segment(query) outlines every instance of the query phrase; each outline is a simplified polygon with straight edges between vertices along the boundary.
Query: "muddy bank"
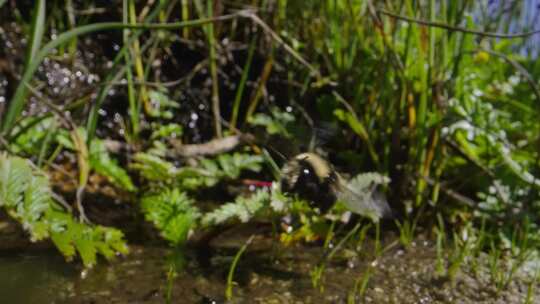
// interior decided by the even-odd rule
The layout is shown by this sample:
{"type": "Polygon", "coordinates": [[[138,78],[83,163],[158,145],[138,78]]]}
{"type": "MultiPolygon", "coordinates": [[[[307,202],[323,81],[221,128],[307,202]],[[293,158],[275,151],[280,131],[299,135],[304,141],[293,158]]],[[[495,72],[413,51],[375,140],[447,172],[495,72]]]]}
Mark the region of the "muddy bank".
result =
{"type": "MultiPolygon", "coordinates": [[[[434,243],[419,237],[408,250],[397,245],[395,236],[388,235],[382,243],[383,252],[378,259],[374,257],[374,242],[368,239],[359,252],[350,248],[343,250],[327,264],[319,287],[313,288],[312,275],[324,251],[317,245],[297,244],[287,248],[271,237],[270,231],[237,229],[238,233],[227,233],[212,242],[208,259],[201,259],[201,252],[187,248],[184,257],[160,244],[132,245],[130,255],[109,263],[99,263],[94,269],[84,270],[75,263],[65,263],[62,258],[54,249],[45,247],[22,250],[17,254],[4,254],[0,256],[0,281],[5,301],[21,303],[33,303],[48,299],[53,303],[164,303],[168,292],[168,278],[174,264],[183,263],[184,268],[172,282],[171,295],[172,303],[225,303],[226,278],[234,255],[250,234],[257,233],[253,242],[239,262],[234,278],[234,297],[230,303],[345,303],[349,300],[359,303],[523,303],[526,299],[530,280],[522,273],[518,273],[505,289],[499,292],[492,281],[486,257],[482,258],[476,273],[466,264],[458,273],[455,280],[451,282],[436,274],[437,256],[434,243]],[[363,281],[367,284],[363,295],[359,295],[363,281]]],[[[534,288],[533,294],[537,300],[540,296],[539,292],[534,288]]]]}

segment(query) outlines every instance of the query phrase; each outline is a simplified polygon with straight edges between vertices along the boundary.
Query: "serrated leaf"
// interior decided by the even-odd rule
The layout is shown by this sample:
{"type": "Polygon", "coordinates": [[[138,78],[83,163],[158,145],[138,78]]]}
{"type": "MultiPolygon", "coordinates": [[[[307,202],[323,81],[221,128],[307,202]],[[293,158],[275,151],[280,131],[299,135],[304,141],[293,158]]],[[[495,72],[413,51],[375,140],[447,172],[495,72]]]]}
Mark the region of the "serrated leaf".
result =
{"type": "Polygon", "coordinates": [[[146,153],[138,153],[134,155],[134,163],[131,164],[131,166],[134,170],[138,170],[144,178],[153,181],[164,181],[171,180],[176,172],[175,166],[171,163],[164,160],[158,156],[146,153]]]}
{"type": "Polygon", "coordinates": [[[203,226],[207,226],[216,225],[236,218],[243,222],[247,222],[264,209],[270,207],[270,194],[267,190],[263,189],[248,197],[241,196],[236,198],[235,202],[226,203],[215,210],[204,215],[201,222],[202,222],[203,226]]]}
{"type": "Polygon", "coordinates": [[[76,238],[74,241],[75,247],[81,258],[83,262],[86,266],[90,267],[95,265],[97,261],[97,249],[96,247],[97,243],[90,239],[87,239],[83,234],[83,237],[76,238]]]}
{"type": "Polygon", "coordinates": [[[137,190],[126,170],[120,166],[116,160],[111,158],[109,153],[106,148],[104,142],[98,139],[93,139],[90,149],[90,166],[98,173],[105,177],[114,184],[123,189],[132,192],[137,190]]]}
{"type": "Polygon", "coordinates": [[[115,252],[127,253],[127,248],[121,232],[115,229],[101,226],[93,226],[78,222],[71,214],[67,213],[52,200],[51,193],[47,177],[40,171],[31,167],[30,162],[18,157],[10,157],[0,152],[0,206],[7,210],[7,213],[22,224],[24,229],[30,233],[31,240],[35,241],[50,237],[57,248],[68,260],[72,260],[78,252],[85,266],[89,267],[96,263],[98,251],[107,258],[112,258],[115,252]]]}
{"type": "Polygon", "coordinates": [[[258,113],[250,117],[249,123],[256,126],[261,126],[265,127],[268,133],[274,135],[274,134],[281,135],[287,138],[293,137],[289,129],[290,129],[295,119],[291,113],[281,111],[278,107],[273,107],[271,110],[271,116],[263,113],[258,113]]]}
{"type": "Polygon", "coordinates": [[[189,230],[190,230],[199,216],[199,212],[197,208],[193,206],[193,201],[183,192],[176,188],[172,189],[165,189],[156,194],[149,194],[144,197],[141,202],[141,207],[146,219],[154,224],[160,231],[162,236],[173,244],[177,245],[181,244],[187,240],[189,230]]]}
{"type": "Polygon", "coordinates": [[[76,251],[75,248],[71,242],[72,242],[73,237],[66,233],[52,232],[51,235],[51,239],[59,251],[63,254],[66,259],[66,260],[71,261],[74,257],[76,255],[76,251]]]}

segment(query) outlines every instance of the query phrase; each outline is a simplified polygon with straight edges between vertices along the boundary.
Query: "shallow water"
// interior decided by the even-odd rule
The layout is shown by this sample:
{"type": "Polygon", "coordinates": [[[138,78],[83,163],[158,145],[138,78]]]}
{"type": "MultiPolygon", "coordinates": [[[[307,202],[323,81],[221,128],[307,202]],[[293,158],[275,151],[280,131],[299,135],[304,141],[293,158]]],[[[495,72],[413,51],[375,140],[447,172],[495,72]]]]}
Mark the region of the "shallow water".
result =
{"type": "Polygon", "coordinates": [[[0,289],[3,303],[38,303],[44,299],[54,300],[65,298],[69,295],[70,291],[73,287],[73,283],[78,276],[78,270],[72,265],[66,263],[62,256],[53,250],[42,251],[43,252],[13,254],[0,256],[0,289]]]}
{"type": "MultiPolygon", "coordinates": [[[[475,274],[465,267],[458,274],[454,282],[446,281],[435,274],[436,252],[433,243],[420,238],[408,250],[398,246],[393,237],[388,237],[383,243],[384,253],[376,259],[373,255],[373,242],[367,241],[360,253],[351,249],[342,250],[332,261],[327,263],[321,286],[313,288],[311,274],[323,253],[320,246],[299,245],[284,247],[269,234],[260,232],[239,262],[235,275],[234,296],[230,303],[347,303],[348,297],[358,303],[523,303],[528,289],[528,280],[516,277],[507,288],[499,293],[495,290],[485,265],[475,274]],[[371,269],[365,295],[354,295],[355,285],[362,281],[368,268],[371,269]]],[[[76,263],[67,263],[53,248],[28,249],[16,254],[11,250],[0,256],[0,291],[2,295],[2,303],[164,303],[167,295],[167,274],[174,263],[185,262],[184,268],[173,281],[171,292],[172,303],[223,303],[226,278],[233,256],[248,237],[245,230],[241,229],[214,240],[205,253],[213,252],[207,260],[201,258],[201,252],[188,248],[183,256],[174,253],[163,244],[131,246],[131,254],[108,263],[103,261],[91,270],[84,270],[76,263]]],[[[533,293],[538,297],[537,287],[533,293]]]]}

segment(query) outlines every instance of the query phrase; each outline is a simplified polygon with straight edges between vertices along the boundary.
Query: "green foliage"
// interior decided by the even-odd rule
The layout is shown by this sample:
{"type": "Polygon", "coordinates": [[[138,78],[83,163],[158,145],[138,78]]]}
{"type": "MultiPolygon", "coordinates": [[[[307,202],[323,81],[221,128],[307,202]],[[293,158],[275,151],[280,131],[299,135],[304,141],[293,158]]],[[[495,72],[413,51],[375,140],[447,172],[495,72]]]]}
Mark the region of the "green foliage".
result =
{"type": "Polygon", "coordinates": [[[367,141],[369,137],[365,127],[364,126],[361,121],[360,121],[355,117],[353,113],[347,112],[341,109],[335,109],[334,114],[338,120],[345,122],[354,132],[362,138],[362,139],[367,141]]]}
{"type": "Polygon", "coordinates": [[[262,169],[263,158],[260,156],[238,153],[230,154],[222,154],[213,159],[201,159],[196,167],[184,167],[178,168],[173,164],[156,155],[148,153],[137,153],[134,157],[134,163],[131,165],[133,169],[140,171],[141,175],[147,179],[156,182],[162,182],[166,184],[173,185],[186,189],[193,190],[202,187],[209,187],[213,186],[220,181],[226,179],[232,180],[238,178],[242,170],[249,170],[257,172],[262,169]]]}
{"type": "Polygon", "coordinates": [[[210,175],[220,178],[233,179],[238,178],[242,170],[248,170],[258,172],[262,169],[263,158],[260,156],[247,154],[236,153],[232,154],[221,154],[214,160],[210,160],[206,159],[201,161],[201,167],[210,175]]]}
{"type": "Polygon", "coordinates": [[[189,231],[193,228],[196,221],[200,214],[193,201],[183,192],[176,188],[172,189],[166,188],[155,194],[148,194],[143,197],[141,201],[141,207],[146,219],[151,222],[159,229],[162,236],[174,245],[182,245],[187,239],[189,231]]]}
{"type": "Polygon", "coordinates": [[[133,160],[134,162],[130,164],[131,168],[135,170],[140,172],[141,176],[150,181],[155,181],[170,182],[174,177],[177,172],[177,168],[171,163],[167,161],[156,155],[148,153],[138,153],[134,155],[133,160]]]}
{"type": "Polygon", "coordinates": [[[223,205],[211,212],[207,213],[203,216],[201,221],[203,226],[210,226],[217,225],[232,219],[238,219],[242,222],[245,223],[262,212],[264,210],[268,210],[270,206],[270,200],[271,196],[270,192],[264,189],[261,189],[247,197],[241,196],[237,197],[235,201],[223,205]]]}
{"type": "Polygon", "coordinates": [[[25,153],[29,155],[39,155],[40,149],[45,141],[48,133],[55,134],[57,127],[54,118],[47,118],[43,119],[38,117],[28,117],[20,121],[20,122],[14,130],[14,134],[20,134],[11,143],[10,147],[13,153],[25,153]]]}
{"type": "Polygon", "coordinates": [[[43,173],[34,171],[26,160],[18,157],[9,157],[3,153],[0,156],[0,206],[4,208],[11,216],[22,224],[24,229],[29,232],[32,241],[36,241],[41,240],[49,236],[48,224],[45,220],[45,213],[52,205],[50,194],[50,190],[46,176],[43,173]]]}
{"type": "Polygon", "coordinates": [[[181,125],[174,123],[171,123],[167,124],[155,124],[150,139],[153,140],[170,137],[174,137],[173,138],[181,136],[183,132],[183,129],[181,125]]]}
{"type": "MultiPolygon", "coordinates": [[[[112,183],[122,189],[132,192],[136,191],[136,188],[127,172],[123,167],[119,165],[116,159],[112,158],[106,147],[105,142],[95,137],[89,145],[89,162],[90,168],[94,170],[97,173],[107,178],[112,183]]],[[[72,150],[75,150],[75,146],[73,143],[71,138],[67,132],[60,132],[57,137],[57,141],[65,147],[72,150]]],[[[86,138],[86,133],[84,129],[79,129],[85,140],[86,138]]]]}
{"type": "MultiPolygon", "coordinates": [[[[248,170],[257,171],[261,170],[262,157],[237,153],[220,155],[213,159],[201,159],[196,167],[177,167],[155,154],[147,153],[137,153],[134,158],[132,168],[140,172],[143,177],[151,182],[150,186],[152,190],[144,196],[141,202],[142,210],[147,220],[151,221],[160,231],[163,237],[175,245],[180,245],[186,241],[189,230],[194,228],[200,215],[193,202],[184,191],[213,186],[221,180],[238,178],[242,170],[248,170]]],[[[261,192],[249,199],[239,198],[236,203],[225,204],[217,210],[203,216],[201,222],[206,226],[219,224],[233,217],[238,217],[243,221],[247,221],[256,212],[263,207],[263,199],[269,199],[269,193],[261,192]]]]}
{"type": "Polygon", "coordinates": [[[128,254],[128,248],[123,238],[123,233],[117,229],[101,226],[90,226],[79,222],[70,215],[59,210],[51,209],[47,211],[47,218],[50,223],[50,235],[51,239],[56,246],[68,260],[72,260],[77,251],[85,266],[91,266],[96,264],[97,260],[97,253],[109,260],[114,258],[117,253],[128,254]]]}
{"type": "Polygon", "coordinates": [[[282,111],[276,107],[271,107],[271,116],[264,113],[258,113],[249,118],[249,123],[255,126],[260,126],[264,127],[269,134],[274,135],[279,135],[283,136],[287,138],[292,138],[291,130],[295,121],[295,117],[291,113],[282,111]]]}
{"type": "Polygon", "coordinates": [[[25,62],[25,66],[28,66],[35,57],[38,51],[41,47],[41,43],[45,32],[46,27],[45,23],[46,19],[46,1],[40,0],[35,2],[34,10],[32,16],[32,21],[30,38],[30,42],[28,43],[28,47],[25,62]]]}
{"type": "Polygon", "coordinates": [[[78,222],[71,214],[67,213],[53,201],[47,177],[40,171],[31,167],[30,161],[17,157],[10,157],[5,154],[0,154],[0,207],[4,208],[10,216],[21,223],[23,227],[30,235],[32,241],[38,241],[49,237],[65,257],[70,261],[78,253],[86,267],[95,265],[98,253],[109,260],[119,253],[126,254],[128,250],[121,231],[115,229],[101,226],[92,226],[78,222]]]}
{"type": "Polygon", "coordinates": [[[152,103],[152,112],[148,114],[153,117],[157,117],[165,119],[170,119],[174,117],[174,114],[172,110],[179,107],[178,103],[170,99],[166,91],[164,89],[160,90],[153,90],[148,93],[150,99],[152,103]]]}
{"type": "Polygon", "coordinates": [[[95,170],[95,172],[109,179],[109,181],[123,189],[132,192],[136,190],[136,188],[126,170],[118,164],[116,160],[112,158],[107,150],[103,141],[94,137],[91,144],[90,143],[89,161],[91,168],[95,170]]]}

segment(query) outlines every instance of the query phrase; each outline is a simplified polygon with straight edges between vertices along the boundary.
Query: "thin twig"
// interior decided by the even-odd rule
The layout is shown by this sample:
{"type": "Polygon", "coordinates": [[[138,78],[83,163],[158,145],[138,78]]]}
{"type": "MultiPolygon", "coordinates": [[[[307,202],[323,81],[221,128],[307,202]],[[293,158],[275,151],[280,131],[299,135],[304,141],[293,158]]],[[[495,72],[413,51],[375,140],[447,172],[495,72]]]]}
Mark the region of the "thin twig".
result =
{"type": "Polygon", "coordinates": [[[76,195],[76,202],[77,208],[79,212],[79,219],[81,222],[90,224],[91,223],[90,221],[86,215],[84,208],[82,204],[83,197],[84,195],[85,185],[81,185],[77,188],[76,195]]]}
{"type": "Polygon", "coordinates": [[[441,28],[452,31],[461,32],[467,34],[472,34],[481,36],[486,37],[506,39],[524,38],[540,33],[540,30],[511,34],[498,33],[492,32],[487,32],[455,26],[440,22],[430,21],[423,20],[401,15],[381,9],[378,9],[377,12],[384,15],[400,20],[415,23],[422,25],[433,27],[441,28]]]}
{"type": "MultiPolygon", "coordinates": [[[[444,141],[446,145],[447,145],[458,153],[462,157],[469,162],[478,168],[492,179],[497,179],[496,174],[477,160],[471,157],[455,142],[449,139],[445,139],[444,141]]],[[[510,204],[502,193],[504,192],[497,183],[493,183],[494,187],[495,187],[498,198],[506,204],[510,204]]]]}
{"type": "Polygon", "coordinates": [[[290,54],[297,60],[309,69],[314,76],[319,77],[321,76],[320,72],[308,62],[297,52],[290,46],[276,33],[261,19],[251,10],[245,10],[237,13],[240,15],[250,19],[258,25],[276,41],[290,54]]]}
{"type": "Polygon", "coordinates": [[[52,191],[50,191],[51,196],[54,200],[65,208],[69,213],[73,213],[72,207],[65,201],[63,197],[56,193],[52,191]]]}
{"type": "MultiPolygon", "coordinates": [[[[477,202],[470,198],[454,190],[449,188],[442,184],[440,184],[440,189],[448,196],[465,205],[470,207],[474,207],[478,206],[477,202]]],[[[429,177],[425,176],[420,176],[420,178],[424,179],[428,185],[432,186],[436,184],[434,180],[429,177]]]]}
{"type": "Polygon", "coordinates": [[[4,150],[6,151],[10,154],[14,155],[15,154],[11,149],[7,140],[1,135],[0,136],[0,150],[4,150]]]}
{"type": "Polygon", "coordinates": [[[253,136],[245,134],[239,135],[233,135],[221,138],[217,138],[201,144],[182,144],[178,141],[171,141],[171,143],[174,147],[174,149],[168,152],[170,157],[187,157],[204,156],[215,155],[223,153],[228,152],[236,148],[242,144],[253,140],[253,136]]]}
{"type": "Polygon", "coordinates": [[[39,99],[39,101],[46,105],[52,112],[57,114],[58,118],[69,128],[73,130],[77,129],[75,124],[66,113],[64,110],[56,105],[45,96],[30,85],[29,84],[25,84],[27,88],[35,97],[39,99]]]}

